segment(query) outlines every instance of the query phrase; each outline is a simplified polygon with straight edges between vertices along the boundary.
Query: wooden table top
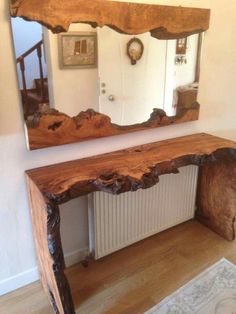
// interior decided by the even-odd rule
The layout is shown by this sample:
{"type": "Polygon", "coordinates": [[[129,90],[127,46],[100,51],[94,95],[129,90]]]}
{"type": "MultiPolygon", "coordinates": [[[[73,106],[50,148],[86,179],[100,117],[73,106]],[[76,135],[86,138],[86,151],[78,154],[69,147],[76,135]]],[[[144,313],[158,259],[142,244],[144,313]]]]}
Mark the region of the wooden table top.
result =
{"type": "Polygon", "coordinates": [[[27,176],[39,189],[45,197],[58,203],[62,203],[76,197],[100,190],[115,194],[130,191],[134,191],[140,188],[147,188],[152,186],[159,181],[159,175],[167,173],[177,173],[179,167],[185,166],[190,164],[201,165],[207,162],[212,162],[219,158],[230,156],[236,159],[236,143],[232,141],[203,133],[192,135],[156,142],[122,150],[105,154],[47,166],[26,171],[27,176]]]}

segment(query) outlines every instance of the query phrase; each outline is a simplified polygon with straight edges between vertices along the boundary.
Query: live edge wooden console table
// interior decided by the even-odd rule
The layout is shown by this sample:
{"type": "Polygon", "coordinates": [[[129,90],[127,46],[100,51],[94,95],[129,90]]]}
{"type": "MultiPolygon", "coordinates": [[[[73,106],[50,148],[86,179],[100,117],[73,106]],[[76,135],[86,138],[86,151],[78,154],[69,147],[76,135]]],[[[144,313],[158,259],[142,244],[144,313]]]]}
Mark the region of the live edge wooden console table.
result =
{"type": "Polygon", "coordinates": [[[60,224],[59,205],[77,197],[96,191],[104,191],[109,193],[118,194],[129,191],[135,191],[140,188],[145,189],[158,183],[160,175],[171,173],[178,173],[178,168],[188,165],[198,165],[200,169],[198,184],[197,207],[196,218],[213,230],[228,240],[233,240],[235,236],[234,224],[236,215],[236,143],[231,141],[206,134],[197,134],[153,143],[102,155],[58,164],[26,171],[28,185],[30,197],[32,218],[35,240],[42,283],[51,300],[55,313],[66,314],[74,314],[75,310],[69,285],[64,272],[65,266],[60,235],[60,224]]]}

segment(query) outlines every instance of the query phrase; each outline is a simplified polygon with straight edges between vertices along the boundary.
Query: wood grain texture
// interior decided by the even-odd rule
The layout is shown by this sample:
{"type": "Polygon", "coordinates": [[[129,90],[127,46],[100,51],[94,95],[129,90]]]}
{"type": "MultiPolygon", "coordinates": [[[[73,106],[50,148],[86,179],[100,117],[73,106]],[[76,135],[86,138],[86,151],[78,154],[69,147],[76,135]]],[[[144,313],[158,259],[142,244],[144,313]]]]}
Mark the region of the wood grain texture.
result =
{"type": "Polygon", "coordinates": [[[144,189],[152,186],[158,182],[160,175],[168,173],[176,173],[178,168],[184,166],[192,164],[197,165],[202,165],[209,162],[215,162],[219,159],[229,158],[236,159],[236,143],[231,141],[219,138],[208,134],[201,133],[197,134],[148,144],[115,152],[82,159],[58,164],[27,171],[26,173],[37,186],[43,195],[49,199],[60,204],[76,197],[96,191],[102,191],[114,194],[118,194],[129,191],[135,191],[140,188],[144,189]]]}
{"type": "Polygon", "coordinates": [[[199,182],[199,209],[196,217],[205,223],[203,218],[207,218],[207,226],[231,241],[235,237],[234,223],[236,215],[236,188],[235,184],[236,164],[236,143],[206,134],[202,133],[153,143],[111,153],[58,164],[31,170],[26,172],[30,196],[34,233],[42,281],[45,289],[48,293],[55,313],[64,314],[74,314],[74,307],[71,295],[70,287],[64,273],[64,262],[60,234],[60,218],[58,205],[66,202],[76,197],[96,191],[102,191],[115,194],[149,188],[159,182],[159,176],[168,173],[178,173],[178,168],[192,164],[201,166],[201,178],[199,182]],[[234,178],[229,178],[233,168],[234,178]],[[218,192],[223,188],[224,197],[218,192]]]}
{"type": "Polygon", "coordinates": [[[61,32],[68,31],[70,24],[81,22],[91,24],[93,27],[106,25],[115,30],[121,33],[128,34],[139,34],[151,31],[152,36],[157,38],[164,39],[185,37],[189,35],[207,30],[209,26],[210,10],[206,9],[190,8],[157,5],[99,0],[41,0],[11,0],[10,12],[13,17],[23,17],[29,20],[37,21],[46,26],[54,32],[61,32]]]}
{"type": "MultiPolygon", "coordinates": [[[[39,22],[55,32],[68,31],[70,24],[75,22],[88,23],[94,27],[106,25],[118,32],[128,34],[141,34],[149,31],[153,37],[161,39],[169,39],[180,38],[205,31],[209,28],[210,10],[206,9],[190,8],[122,2],[102,0],[28,0],[11,0],[10,10],[13,17],[22,17],[28,20],[39,22]]],[[[35,119],[36,123],[27,124],[29,145],[29,149],[36,149],[66,144],[97,138],[121,134],[185,122],[198,120],[199,114],[199,106],[196,102],[192,107],[182,111],[175,117],[167,117],[163,111],[155,108],[149,120],[139,124],[128,126],[121,126],[112,124],[110,118],[102,114],[97,113],[90,109],[85,112],[78,113],[78,116],[72,118],[62,113],[51,111],[47,113],[37,113],[35,119]]]]}
{"type": "Polygon", "coordinates": [[[121,126],[111,123],[110,117],[101,113],[98,113],[91,109],[86,110],[75,117],[71,117],[54,109],[51,109],[45,112],[39,112],[35,113],[34,118],[31,122],[26,123],[28,134],[28,145],[30,150],[67,144],[97,138],[122,134],[170,125],[198,120],[200,105],[196,102],[189,108],[184,108],[180,110],[177,116],[172,117],[168,117],[164,111],[160,109],[154,109],[148,121],[138,124],[127,126],[121,126]]]}
{"type": "MultiPolygon", "coordinates": [[[[226,241],[201,224],[195,221],[190,221],[148,238],[98,261],[90,261],[89,267],[85,268],[78,264],[65,270],[70,284],[73,298],[78,314],[92,313],[121,314],[132,314],[143,313],[172,293],[219,260],[224,257],[236,265],[236,241],[232,242],[226,241]]],[[[41,285],[37,282],[0,297],[0,314],[49,314],[53,313],[42,290],[41,285]]]]}
{"type": "Polygon", "coordinates": [[[64,273],[65,266],[60,235],[60,220],[59,209],[56,204],[51,202],[46,198],[44,198],[40,191],[31,179],[27,176],[27,181],[30,199],[31,209],[31,215],[32,219],[35,243],[37,252],[38,264],[40,273],[41,281],[54,310],[54,313],[59,314],[63,313],[68,314],[74,314],[74,308],[69,286],[67,279],[64,273]]]}
{"type": "Polygon", "coordinates": [[[235,228],[234,228],[236,213],[236,162],[225,156],[224,160],[216,163],[217,164],[205,165],[200,168],[198,189],[197,207],[198,209],[196,215],[197,219],[203,223],[228,240],[235,240],[235,228]]]}
{"type": "Polygon", "coordinates": [[[230,242],[226,241],[196,221],[190,221],[165,231],[159,234],[144,240],[104,258],[98,261],[91,261],[89,266],[85,271],[81,265],[76,265],[67,270],[68,277],[72,291],[73,299],[79,314],[89,313],[124,314],[141,314],[148,310],[196,276],[216,262],[220,259],[224,257],[236,263],[236,242],[230,242]],[[80,288],[78,288],[78,282],[82,282],[80,288]]]}

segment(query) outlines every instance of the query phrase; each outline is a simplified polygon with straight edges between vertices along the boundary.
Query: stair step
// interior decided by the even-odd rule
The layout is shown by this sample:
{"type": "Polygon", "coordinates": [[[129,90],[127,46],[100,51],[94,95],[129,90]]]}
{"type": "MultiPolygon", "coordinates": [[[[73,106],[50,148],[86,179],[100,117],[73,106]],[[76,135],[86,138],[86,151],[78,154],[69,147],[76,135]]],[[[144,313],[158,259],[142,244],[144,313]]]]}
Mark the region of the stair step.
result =
{"type": "Polygon", "coordinates": [[[44,99],[40,94],[39,96],[38,91],[34,90],[28,90],[27,93],[28,98],[29,98],[34,101],[38,103],[47,102],[48,102],[48,97],[45,96],[44,99]]]}
{"type": "MultiPolygon", "coordinates": [[[[38,78],[33,81],[35,81],[35,85],[36,89],[37,90],[39,95],[41,94],[41,80],[42,79],[38,78]]],[[[44,78],[43,81],[44,92],[47,97],[48,97],[48,83],[47,78],[44,78]]]]}
{"type": "Polygon", "coordinates": [[[49,107],[49,99],[48,97],[44,97],[44,100],[38,93],[36,89],[31,89],[27,90],[27,97],[25,97],[24,92],[25,91],[21,90],[22,98],[22,100],[24,107],[29,109],[25,109],[27,113],[27,115],[31,115],[35,113],[33,112],[44,110],[44,109],[49,107]]]}
{"type": "Polygon", "coordinates": [[[42,97],[41,92],[41,80],[40,78],[36,78],[35,80],[34,78],[35,88],[27,90],[27,98],[25,95],[23,90],[21,90],[22,97],[22,101],[24,106],[25,115],[31,115],[36,111],[40,110],[44,110],[49,107],[49,97],[48,86],[48,82],[47,78],[43,78],[43,87],[44,97],[42,97]]]}
{"type": "MultiPolygon", "coordinates": [[[[27,98],[30,102],[35,104],[37,105],[41,103],[47,103],[49,102],[49,98],[46,94],[44,98],[40,95],[36,89],[30,89],[28,90],[27,91],[27,98]]],[[[22,96],[22,98],[25,98],[23,90],[21,90],[22,96]]]]}

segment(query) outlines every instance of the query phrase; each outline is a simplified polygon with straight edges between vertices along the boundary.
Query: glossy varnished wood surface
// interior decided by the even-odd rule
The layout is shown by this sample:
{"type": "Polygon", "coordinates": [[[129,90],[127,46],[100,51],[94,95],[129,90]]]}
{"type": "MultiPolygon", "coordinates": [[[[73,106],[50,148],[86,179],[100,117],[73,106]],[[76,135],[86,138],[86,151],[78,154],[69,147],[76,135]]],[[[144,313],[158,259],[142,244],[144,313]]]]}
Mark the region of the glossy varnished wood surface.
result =
{"type": "Polygon", "coordinates": [[[45,197],[58,203],[62,203],[75,197],[99,190],[117,194],[128,191],[134,191],[140,188],[148,188],[157,183],[161,174],[176,172],[179,167],[191,164],[200,165],[217,159],[226,155],[234,157],[236,153],[236,143],[229,140],[222,139],[208,134],[201,133],[144,145],[128,149],[97,156],[82,159],[26,171],[27,175],[34,183],[45,197]]]}
{"type": "Polygon", "coordinates": [[[53,314],[53,310],[50,305],[40,282],[36,282],[3,296],[0,296],[0,313],[3,314],[53,314]]]}
{"type": "MultiPolygon", "coordinates": [[[[81,307],[75,313],[80,314],[140,314],[147,310],[190,280],[215,262],[224,257],[236,264],[236,243],[226,241],[202,225],[194,221],[190,221],[145,240],[95,262],[91,262],[88,268],[83,268],[80,264],[66,270],[72,290],[74,301],[77,307],[81,307]]],[[[52,314],[53,312],[39,283],[36,283],[7,295],[0,297],[0,313],[15,314],[52,314]]]]}
{"type": "Polygon", "coordinates": [[[57,146],[71,143],[85,141],[91,139],[117,135],[149,129],[162,127],[174,124],[178,124],[198,120],[199,116],[200,106],[196,101],[190,108],[182,108],[176,116],[168,117],[164,111],[160,109],[154,109],[148,120],[142,123],[126,126],[122,126],[112,123],[110,117],[106,115],[90,109],[80,112],[76,117],[71,117],[54,109],[50,109],[45,112],[38,112],[34,114],[34,118],[30,122],[26,122],[26,126],[28,133],[28,146],[30,150],[54,146],[57,146]]]}
{"type": "Polygon", "coordinates": [[[172,38],[185,37],[191,34],[207,30],[209,27],[210,10],[206,9],[190,8],[146,4],[110,1],[104,0],[46,0],[11,0],[11,15],[22,17],[39,22],[56,32],[68,31],[69,27],[71,23],[85,22],[95,27],[107,25],[111,28],[119,32],[127,34],[139,34],[150,31],[152,35],[157,38],[172,38]]]}
{"type": "Polygon", "coordinates": [[[60,235],[60,215],[58,206],[54,204],[46,203],[43,196],[40,192],[35,184],[28,178],[27,182],[29,187],[31,214],[35,243],[37,254],[38,265],[42,284],[47,293],[55,313],[64,314],[62,313],[70,314],[68,313],[74,314],[73,301],[71,297],[70,290],[66,276],[64,274],[65,265],[60,235]]]}
{"type": "MultiPolygon", "coordinates": [[[[49,28],[54,32],[68,31],[71,23],[87,23],[94,27],[107,25],[109,27],[121,33],[135,35],[150,32],[153,37],[160,39],[175,39],[206,31],[209,27],[210,15],[209,9],[179,7],[101,0],[14,0],[10,0],[10,11],[12,17],[21,17],[31,21],[36,21],[49,28]]],[[[169,118],[163,111],[157,108],[150,114],[150,119],[138,124],[127,126],[122,126],[113,124],[108,116],[90,109],[83,112],[78,112],[78,116],[70,117],[66,114],[50,110],[46,113],[38,112],[35,115],[34,120],[26,124],[28,140],[28,146],[30,150],[84,141],[91,139],[121,134],[153,128],[161,127],[169,125],[198,120],[200,107],[196,101],[191,108],[184,109],[177,115],[169,118]]]]}
{"type": "Polygon", "coordinates": [[[225,159],[216,163],[200,167],[199,178],[197,204],[197,210],[196,217],[202,222],[220,235],[229,240],[235,239],[235,227],[234,229],[236,213],[236,161],[225,158],[225,159]]]}
{"type": "Polygon", "coordinates": [[[234,225],[236,214],[236,204],[235,197],[236,193],[235,180],[230,174],[233,167],[236,173],[236,143],[210,135],[202,133],[149,144],[101,155],[35,169],[27,171],[27,180],[30,198],[32,219],[37,251],[42,282],[56,314],[74,314],[76,307],[65,272],[63,254],[60,235],[60,218],[58,205],[76,197],[98,190],[118,194],[128,191],[135,191],[141,188],[146,189],[159,182],[159,176],[168,173],[178,173],[178,168],[191,164],[200,166],[203,180],[199,180],[198,187],[200,201],[196,217],[213,230],[218,233],[226,239],[231,240],[235,239],[235,230],[234,225]],[[219,195],[218,190],[224,191],[224,198],[219,195]],[[230,202],[224,203],[224,199],[233,198],[230,202]],[[206,176],[210,177],[205,185],[206,176]],[[213,201],[209,203],[209,199],[213,201]]]}

